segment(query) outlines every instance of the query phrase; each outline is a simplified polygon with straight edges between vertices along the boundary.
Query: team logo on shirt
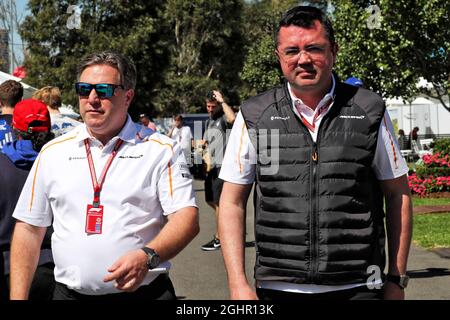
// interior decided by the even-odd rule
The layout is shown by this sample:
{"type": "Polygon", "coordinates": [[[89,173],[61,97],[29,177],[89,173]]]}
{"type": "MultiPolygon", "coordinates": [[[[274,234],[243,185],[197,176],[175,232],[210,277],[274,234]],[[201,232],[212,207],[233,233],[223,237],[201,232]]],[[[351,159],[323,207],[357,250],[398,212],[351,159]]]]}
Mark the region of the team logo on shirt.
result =
{"type": "Polygon", "coordinates": [[[282,120],[286,121],[286,120],[290,119],[290,116],[285,117],[275,116],[271,116],[271,121],[276,120],[282,120]]]}
{"type": "Polygon", "coordinates": [[[141,155],[135,155],[137,156],[131,155],[122,155],[118,156],[118,158],[123,159],[138,159],[143,157],[143,154],[139,154],[141,155]]]}
{"type": "Polygon", "coordinates": [[[82,157],[84,156],[76,156],[72,157],[69,157],[68,159],[69,161],[74,160],[82,160],[86,159],[86,156],[82,157]]]}
{"type": "Polygon", "coordinates": [[[354,115],[340,115],[339,118],[348,119],[356,119],[360,120],[365,118],[365,116],[363,115],[358,116],[354,115]]]}
{"type": "Polygon", "coordinates": [[[183,178],[192,179],[192,175],[191,174],[188,165],[183,163],[180,163],[179,166],[180,171],[183,178]]]}

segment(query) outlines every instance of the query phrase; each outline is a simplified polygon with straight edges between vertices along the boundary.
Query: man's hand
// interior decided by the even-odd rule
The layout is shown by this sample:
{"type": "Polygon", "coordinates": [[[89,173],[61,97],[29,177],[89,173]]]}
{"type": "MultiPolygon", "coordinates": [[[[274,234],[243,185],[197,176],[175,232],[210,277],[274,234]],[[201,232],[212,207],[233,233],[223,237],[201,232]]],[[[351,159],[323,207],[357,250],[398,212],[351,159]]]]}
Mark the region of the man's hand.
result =
{"type": "Polygon", "coordinates": [[[383,288],[383,299],[386,300],[404,300],[405,298],[404,289],[400,288],[397,284],[387,281],[386,281],[383,288]]]}
{"type": "Polygon", "coordinates": [[[120,290],[127,292],[132,292],[138,289],[147,274],[148,270],[146,262],[147,262],[147,255],[142,249],[132,251],[121,257],[108,269],[109,275],[105,276],[103,280],[105,282],[115,280],[115,287],[120,290]]]}
{"type": "Polygon", "coordinates": [[[213,90],[214,97],[218,103],[219,102],[220,104],[224,103],[224,100],[222,94],[217,90],[213,90]]]}

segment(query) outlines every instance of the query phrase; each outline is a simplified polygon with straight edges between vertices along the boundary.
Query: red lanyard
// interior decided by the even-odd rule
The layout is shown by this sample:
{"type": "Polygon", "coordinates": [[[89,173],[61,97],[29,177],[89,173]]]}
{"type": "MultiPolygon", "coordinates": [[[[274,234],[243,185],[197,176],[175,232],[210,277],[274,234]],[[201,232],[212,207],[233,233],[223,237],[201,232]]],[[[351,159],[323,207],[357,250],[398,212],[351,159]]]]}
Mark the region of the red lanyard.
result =
{"type": "Polygon", "coordinates": [[[87,158],[89,166],[94,193],[93,207],[99,207],[100,201],[100,192],[105,179],[106,174],[110,167],[112,162],[114,159],[119,149],[123,142],[120,138],[116,143],[113,150],[110,155],[103,169],[99,180],[97,180],[95,169],[92,157],[91,150],[88,139],[85,139],[84,142],[86,150],[87,158]]]}
{"type": "Polygon", "coordinates": [[[320,109],[314,115],[313,119],[312,124],[308,122],[308,120],[302,115],[301,108],[301,102],[298,100],[295,101],[295,106],[300,116],[301,120],[310,131],[313,132],[315,131],[315,121],[316,123],[318,117],[327,110],[330,104],[328,100],[322,107],[321,105],[320,109]]]}

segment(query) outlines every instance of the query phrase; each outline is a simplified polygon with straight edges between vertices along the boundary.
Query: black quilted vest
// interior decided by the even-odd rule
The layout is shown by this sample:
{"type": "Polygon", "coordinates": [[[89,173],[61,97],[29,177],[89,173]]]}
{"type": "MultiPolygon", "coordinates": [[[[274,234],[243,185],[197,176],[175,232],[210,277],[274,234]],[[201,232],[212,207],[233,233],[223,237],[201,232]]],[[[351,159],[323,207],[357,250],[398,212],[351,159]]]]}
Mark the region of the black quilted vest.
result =
{"type": "Polygon", "coordinates": [[[383,272],[385,261],[385,247],[383,200],[380,188],[371,167],[375,152],[378,133],[385,109],[384,101],[373,92],[336,82],[334,105],[321,121],[316,144],[312,139],[306,127],[292,110],[292,104],[286,84],[247,100],[241,108],[251,139],[258,153],[255,194],[255,228],[256,252],[255,279],[260,280],[270,280],[297,283],[332,285],[356,283],[364,283],[370,275],[367,271],[368,266],[377,265],[383,272]],[[278,144],[269,135],[278,133],[278,144]]]}

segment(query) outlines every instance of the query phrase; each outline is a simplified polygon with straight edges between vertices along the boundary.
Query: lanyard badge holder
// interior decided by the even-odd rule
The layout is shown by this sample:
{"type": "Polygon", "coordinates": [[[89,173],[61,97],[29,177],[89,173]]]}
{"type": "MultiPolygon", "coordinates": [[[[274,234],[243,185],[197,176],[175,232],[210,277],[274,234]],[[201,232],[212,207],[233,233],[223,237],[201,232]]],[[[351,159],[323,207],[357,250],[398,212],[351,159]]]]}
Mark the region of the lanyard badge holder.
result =
{"type": "Polygon", "coordinates": [[[107,172],[119,149],[123,142],[123,140],[119,139],[116,144],[104,168],[103,169],[99,180],[97,181],[95,169],[93,161],[90,147],[88,139],[85,139],[84,141],[91,177],[94,193],[93,203],[87,205],[86,215],[86,219],[85,232],[88,234],[102,234],[103,216],[103,205],[100,205],[100,194],[105,178],[107,172]]]}

